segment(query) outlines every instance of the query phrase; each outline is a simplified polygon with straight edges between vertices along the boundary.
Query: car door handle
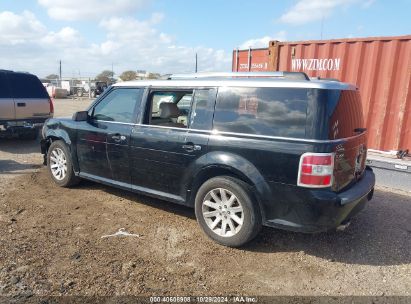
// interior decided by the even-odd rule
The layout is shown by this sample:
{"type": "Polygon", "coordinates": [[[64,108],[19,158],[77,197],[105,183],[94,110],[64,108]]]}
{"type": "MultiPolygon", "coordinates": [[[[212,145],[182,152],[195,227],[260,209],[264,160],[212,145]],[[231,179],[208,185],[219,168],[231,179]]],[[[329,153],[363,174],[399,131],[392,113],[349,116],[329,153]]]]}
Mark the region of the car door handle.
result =
{"type": "Polygon", "coordinates": [[[26,105],[26,103],[22,102],[18,102],[17,105],[17,107],[25,107],[26,105]]]}
{"type": "Polygon", "coordinates": [[[183,145],[182,144],[182,148],[188,152],[199,151],[201,150],[201,146],[200,145],[196,145],[192,143],[187,143],[183,145]]]}
{"type": "Polygon", "coordinates": [[[126,136],[118,134],[114,134],[116,135],[112,135],[111,138],[112,139],[117,142],[123,141],[126,140],[126,136]]]}

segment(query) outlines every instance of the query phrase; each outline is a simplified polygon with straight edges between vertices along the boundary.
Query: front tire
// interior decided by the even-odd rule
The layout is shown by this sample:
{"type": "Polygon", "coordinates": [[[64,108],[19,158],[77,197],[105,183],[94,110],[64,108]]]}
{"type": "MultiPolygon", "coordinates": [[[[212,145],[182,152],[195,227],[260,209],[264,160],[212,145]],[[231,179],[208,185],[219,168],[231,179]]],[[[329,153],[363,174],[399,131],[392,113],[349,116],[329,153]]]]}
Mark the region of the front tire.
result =
{"type": "Polygon", "coordinates": [[[78,184],[80,180],[74,173],[71,157],[71,155],[65,143],[61,139],[53,142],[50,146],[48,150],[47,159],[48,170],[51,177],[54,182],[61,187],[70,187],[78,184]]]}
{"type": "Polygon", "coordinates": [[[196,195],[195,202],[195,211],[198,223],[205,233],[212,239],[220,244],[231,247],[239,247],[250,241],[257,235],[261,228],[261,216],[258,204],[253,198],[249,185],[242,181],[229,176],[222,176],[213,178],[205,182],[199,189],[196,195]]]}

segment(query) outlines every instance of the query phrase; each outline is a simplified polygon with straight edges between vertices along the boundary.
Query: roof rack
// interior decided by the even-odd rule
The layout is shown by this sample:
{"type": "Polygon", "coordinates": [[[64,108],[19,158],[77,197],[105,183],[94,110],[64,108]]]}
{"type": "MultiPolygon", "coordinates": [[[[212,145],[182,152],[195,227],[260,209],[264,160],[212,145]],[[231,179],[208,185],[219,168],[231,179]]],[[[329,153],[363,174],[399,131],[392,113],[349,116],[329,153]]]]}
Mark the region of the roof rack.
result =
{"type": "Polygon", "coordinates": [[[173,74],[168,77],[169,80],[181,79],[185,79],[212,78],[270,78],[280,78],[296,80],[304,80],[309,81],[310,79],[305,73],[301,72],[283,72],[278,72],[206,72],[202,73],[180,74],[173,74]]]}

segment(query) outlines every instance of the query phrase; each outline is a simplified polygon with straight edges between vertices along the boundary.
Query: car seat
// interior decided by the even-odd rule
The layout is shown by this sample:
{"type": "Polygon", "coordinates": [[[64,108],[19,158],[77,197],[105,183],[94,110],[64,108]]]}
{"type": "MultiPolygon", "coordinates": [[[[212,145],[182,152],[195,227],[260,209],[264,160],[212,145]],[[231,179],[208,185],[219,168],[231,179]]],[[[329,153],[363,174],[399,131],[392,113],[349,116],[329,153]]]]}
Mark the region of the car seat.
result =
{"type": "Polygon", "coordinates": [[[180,115],[180,111],[175,103],[170,103],[166,102],[160,104],[159,114],[162,121],[159,125],[164,126],[172,127],[185,128],[186,126],[182,123],[178,123],[177,120],[180,115]]]}

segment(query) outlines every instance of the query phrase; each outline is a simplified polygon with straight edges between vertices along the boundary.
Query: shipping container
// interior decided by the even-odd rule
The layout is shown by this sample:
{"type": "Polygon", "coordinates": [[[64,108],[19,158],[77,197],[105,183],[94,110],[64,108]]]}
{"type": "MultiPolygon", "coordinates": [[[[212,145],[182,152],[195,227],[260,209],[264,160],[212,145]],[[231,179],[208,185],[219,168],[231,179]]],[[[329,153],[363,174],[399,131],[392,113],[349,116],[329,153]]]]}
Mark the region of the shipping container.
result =
{"type": "Polygon", "coordinates": [[[411,34],[407,36],[327,40],[288,42],[271,41],[267,49],[249,50],[234,50],[233,55],[233,71],[302,71],[311,77],[334,78],[357,85],[361,92],[365,120],[368,131],[368,147],[379,150],[398,150],[411,149],[411,34]],[[267,65],[266,69],[260,69],[267,65]],[[256,67],[253,63],[258,63],[256,67]]]}
{"type": "Polygon", "coordinates": [[[240,71],[244,72],[251,71],[257,72],[256,71],[262,72],[260,71],[269,71],[269,49],[249,49],[247,50],[243,50],[239,51],[239,50],[234,51],[234,58],[232,67],[233,71],[240,71]]]}

